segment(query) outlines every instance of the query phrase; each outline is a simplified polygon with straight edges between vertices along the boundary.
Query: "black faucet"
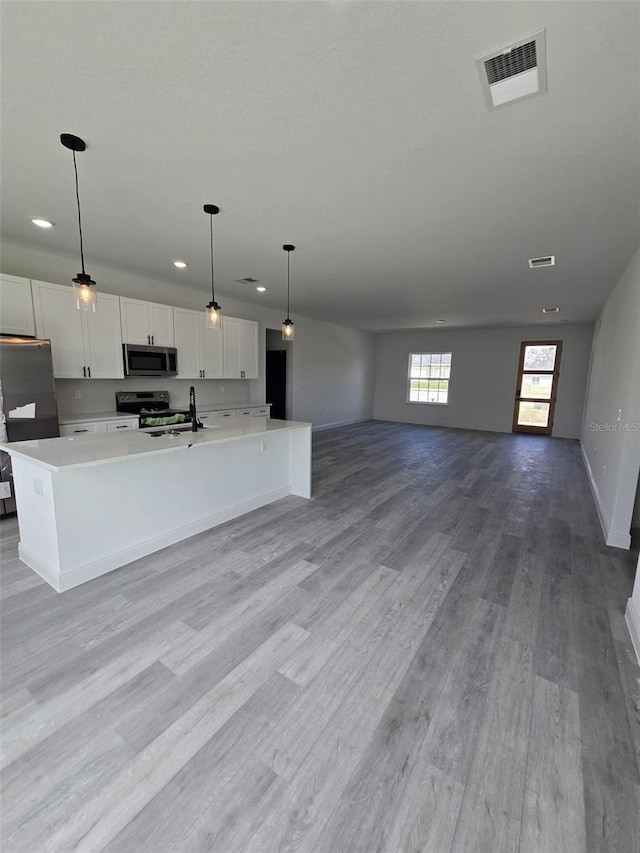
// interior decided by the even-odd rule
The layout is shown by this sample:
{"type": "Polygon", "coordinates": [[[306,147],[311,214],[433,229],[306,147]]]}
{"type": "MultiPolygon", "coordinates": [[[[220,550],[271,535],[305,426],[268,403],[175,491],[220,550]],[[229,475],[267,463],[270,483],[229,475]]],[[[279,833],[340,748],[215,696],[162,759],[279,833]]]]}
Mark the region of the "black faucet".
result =
{"type": "Polygon", "coordinates": [[[196,411],[196,402],[195,389],[192,385],[189,392],[189,414],[191,419],[192,425],[192,431],[197,433],[199,424],[198,423],[196,411]]]}

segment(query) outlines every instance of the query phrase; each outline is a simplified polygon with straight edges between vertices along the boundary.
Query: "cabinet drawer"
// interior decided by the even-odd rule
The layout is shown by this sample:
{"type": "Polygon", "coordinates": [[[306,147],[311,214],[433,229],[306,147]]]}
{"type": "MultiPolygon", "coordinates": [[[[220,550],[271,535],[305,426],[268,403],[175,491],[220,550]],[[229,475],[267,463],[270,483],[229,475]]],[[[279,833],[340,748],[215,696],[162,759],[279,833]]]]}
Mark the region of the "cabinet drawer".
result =
{"type": "Polygon", "coordinates": [[[213,418],[216,419],[227,418],[236,416],[236,410],[220,410],[211,413],[213,418]]]}
{"type": "Polygon", "coordinates": [[[124,421],[113,421],[105,422],[106,432],[138,429],[139,425],[139,419],[136,418],[124,421]]]}
{"type": "Polygon", "coordinates": [[[250,411],[252,415],[258,417],[270,417],[270,407],[266,406],[267,407],[262,407],[254,408],[250,411]]]}
{"type": "Polygon", "coordinates": [[[237,409],[235,413],[239,416],[251,416],[255,413],[253,408],[248,408],[246,409],[237,409]]]}
{"type": "Polygon", "coordinates": [[[96,433],[100,433],[105,431],[103,422],[80,422],[73,424],[60,425],[60,433],[61,437],[73,436],[79,434],[96,433]]]}

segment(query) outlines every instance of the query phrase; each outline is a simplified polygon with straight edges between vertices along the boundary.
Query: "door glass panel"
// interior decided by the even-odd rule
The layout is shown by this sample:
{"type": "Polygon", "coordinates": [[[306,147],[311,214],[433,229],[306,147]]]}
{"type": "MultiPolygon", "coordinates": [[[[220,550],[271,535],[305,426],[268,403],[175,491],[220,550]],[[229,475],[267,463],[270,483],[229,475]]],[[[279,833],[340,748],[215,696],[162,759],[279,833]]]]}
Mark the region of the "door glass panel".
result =
{"type": "Polygon", "coordinates": [[[530,397],[544,399],[551,399],[553,383],[553,374],[537,374],[529,373],[523,375],[520,396],[525,398],[530,397]]]}
{"type": "Polygon", "coordinates": [[[527,345],[525,349],[523,368],[525,370],[545,370],[553,371],[555,366],[556,351],[557,347],[554,345],[527,345]]]}
{"type": "Polygon", "coordinates": [[[517,425],[521,426],[542,427],[547,427],[549,419],[550,403],[537,402],[519,401],[517,425]]]}

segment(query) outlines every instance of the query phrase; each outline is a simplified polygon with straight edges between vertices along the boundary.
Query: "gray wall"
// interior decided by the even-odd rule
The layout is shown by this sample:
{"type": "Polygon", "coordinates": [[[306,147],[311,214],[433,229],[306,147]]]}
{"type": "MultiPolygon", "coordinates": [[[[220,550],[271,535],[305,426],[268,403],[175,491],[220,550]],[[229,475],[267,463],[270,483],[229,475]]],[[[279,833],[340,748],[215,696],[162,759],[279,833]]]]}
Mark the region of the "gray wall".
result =
{"type": "Polygon", "coordinates": [[[586,404],[582,438],[583,449],[588,462],[602,522],[611,544],[622,546],[629,533],[640,468],[640,249],[638,249],[607,301],[597,322],[593,339],[591,372],[586,404]],[[629,424],[629,432],[616,425],[629,424]]]}
{"type": "MultiPolygon", "coordinates": [[[[374,374],[374,336],[369,333],[294,315],[296,340],[289,345],[291,366],[291,418],[320,426],[364,420],[372,417],[374,374]]],[[[207,380],[192,382],[181,380],[162,380],[177,403],[183,403],[189,385],[195,383],[199,401],[207,402],[264,401],[266,328],[279,329],[283,318],[282,312],[219,296],[225,314],[258,321],[260,328],[260,379],[243,381],[231,380],[207,380]]],[[[201,310],[210,297],[205,290],[197,290],[166,281],[153,280],[130,272],[92,264],[90,270],[100,289],[105,292],[201,310]]],[[[11,243],[3,243],[1,259],[3,273],[68,285],[77,271],[77,258],[70,258],[11,243]]],[[[131,387],[130,380],[115,381],[103,380],[57,382],[61,410],[82,412],[114,409],[114,390],[131,387]],[[81,388],[82,400],[76,402],[73,391],[81,388]]]]}
{"type": "Polygon", "coordinates": [[[592,330],[593,326],[580,324],[510,328],[406,331],[378,334],[374,413],[376,419],[504,432],[511,432],[520,344],[524,340],[558,339],[563,341],[563,348],[553,435],[559,437],[578,438],[580,433],[592,330]],[[452,352],[452,368],[448,406],[407,403],[407,374],[409,352],[446,352],[452,352]]]}

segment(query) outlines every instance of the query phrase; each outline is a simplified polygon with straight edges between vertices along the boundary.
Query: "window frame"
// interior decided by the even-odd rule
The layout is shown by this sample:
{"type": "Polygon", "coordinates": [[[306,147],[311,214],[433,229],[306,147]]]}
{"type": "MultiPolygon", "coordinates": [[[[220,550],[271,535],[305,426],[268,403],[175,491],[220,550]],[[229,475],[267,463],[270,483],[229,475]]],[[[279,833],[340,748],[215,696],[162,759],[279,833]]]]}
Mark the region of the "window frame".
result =
{"type": "Polygon", "coordinates": [[[451,388],[451,378],[453,359],[453,352],[409,352],[407,366],[407,379],[406,402],[412,405],[425,405],[445,407],[449,405],[451,388]],[[441,357],[446,356],[450,356],[449,369],[449,377],[445,378],[448,384],[447,389],[447,402],[426,400],[414,400],[410,399],[411,389],[411,381],[420,378],[411,375],[412,360],[414,356],[429,356],[430,358],[435,355],[441,357]]]}

